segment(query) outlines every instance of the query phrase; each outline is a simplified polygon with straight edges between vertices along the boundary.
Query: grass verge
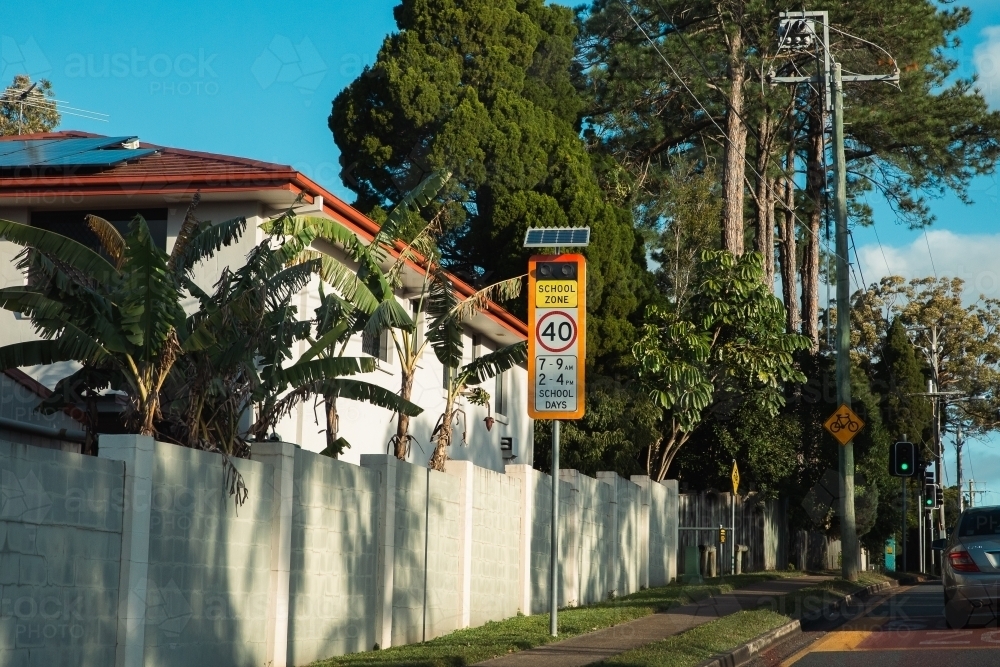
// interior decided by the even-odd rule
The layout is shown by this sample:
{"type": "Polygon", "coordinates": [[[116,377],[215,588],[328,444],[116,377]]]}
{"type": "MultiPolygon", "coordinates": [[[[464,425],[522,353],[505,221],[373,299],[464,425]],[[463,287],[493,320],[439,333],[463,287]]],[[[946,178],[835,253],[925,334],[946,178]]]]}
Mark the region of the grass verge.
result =
{"type": "Polygon", "coordinates": [[[699,626],[681,634],[621,654],[601,663],[618,667],[693,667],[715,655],[729,652],[760,635],[783,625],[792,620],[818,616],[823,607],[870,585],[892,580],[884,575],[866,572],[860,573],[858,582],[850,582],[839,578],[826,581],[818,585],[781,596],[762,600],[762,608],[739,612],[699,626]]]}
{"type": "MultiPolygon", "coordinates": [[[[540,646],[554,640],[549,634],[549,614],[519,616],[467,629],[460,630],[427,642],[343,656],[315,663],[312,667],[332,667],[361,665],[379,667],[460,667],[501,655],[540,646]]],[[[561,610],[559,614],[559,640],[612,626],[676,606],[765,581],[802,575],[802,572],[766,572],[710,579],[699,585],[676,584],[644,590],[631,595],[597,604],[561,610]]]]}

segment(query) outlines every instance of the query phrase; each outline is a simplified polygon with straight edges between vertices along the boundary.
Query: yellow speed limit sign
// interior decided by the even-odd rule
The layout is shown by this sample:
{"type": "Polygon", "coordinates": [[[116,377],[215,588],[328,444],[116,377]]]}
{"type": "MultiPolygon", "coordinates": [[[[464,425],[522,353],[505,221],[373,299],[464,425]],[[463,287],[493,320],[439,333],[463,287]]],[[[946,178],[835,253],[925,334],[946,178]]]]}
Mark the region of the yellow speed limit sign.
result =
{"type": "Polygon", "coordinates": [[[528,409],[529,416],[536,419],[581,419],[584,413],[584,380],[586,316],[585,310],[586,260],[580,253],[559,255],[535,256],[529,259],[529,334],[528,341],[529,363],[529,386],[528,409]]]}

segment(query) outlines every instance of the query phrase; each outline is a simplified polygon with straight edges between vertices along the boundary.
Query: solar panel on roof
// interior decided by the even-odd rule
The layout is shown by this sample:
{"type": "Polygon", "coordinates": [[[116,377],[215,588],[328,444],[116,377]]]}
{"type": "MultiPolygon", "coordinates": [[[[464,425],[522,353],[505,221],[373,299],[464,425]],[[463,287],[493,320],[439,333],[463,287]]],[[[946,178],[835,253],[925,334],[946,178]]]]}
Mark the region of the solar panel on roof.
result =
{"type": "Polygon", "coordinates": [[[527,230],[523,247],[580,247],[589,245],[590,227],[581,227],[579,228],[533,228],[527,230]]]}
{"type": "Polygon", "coordinates": [[[13,140],[0,142],[0,156],[13,154],[25,150],[30,147],[52,142],[58,140],[52,139],[46,140],[13,140]]]}
{"type": "Polygon", "coordinates": [[[111,166],[120,162],[145,156],[157,152],[152,149],[121,149],[117,150],[107,149],[102,149],[48,161],[43,166],[47,167],[64,166],[111,166]]]}
{"type": "Polygon", "coordinates": [[[93,166],[97,164],[112,164],[134,157],[135,151],[126,149],[114,150],[102,150],[135,139],[129,135],[120,137],[78,138],[63,139],[25,146],[21,151],[0,155],[0,168],[24,168],[54,166],[93,166]],[[81,157],[93,153],[106,153],[104,160],[112,158],[110,162],[94,162],[92,158],[81,157]],[[81,156],[74,160],[74,156],[81,156]]]}

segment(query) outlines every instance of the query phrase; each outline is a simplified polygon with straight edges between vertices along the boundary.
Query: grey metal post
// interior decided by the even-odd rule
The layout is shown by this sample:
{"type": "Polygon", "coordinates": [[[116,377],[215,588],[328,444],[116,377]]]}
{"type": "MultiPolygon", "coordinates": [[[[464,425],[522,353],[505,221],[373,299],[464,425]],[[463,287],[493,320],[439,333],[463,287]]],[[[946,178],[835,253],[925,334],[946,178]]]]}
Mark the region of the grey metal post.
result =
{"type": "Polygon", "coordinates": [[[956,435],[956,485],[958,492],[958,513],[964,512],[964,499],[962,487],[963,481],[962,456],[962,450],[964,443],[962,439],[962,424],[960,419],[957,424],[956,435]]]}
{"type": "Polygon", "coordinates": [[[908,493],[906,477],[901,477],[902,495],[902,523],[901,544],[902,570],[898,566],[896,571],[907,571],[906,556],[907,527],[907,497],[908,493]]]}
{"type": "Polygon", "coordinates": [[[925,573],[925,551],[924,544],[925,540],[924,529],[924,510],[919,489],[922,482],[922,480],[918,482],[917,503],[917,516],[919,559],[919,573],[925,573]]]}
{"type": "MultiPolygon", "coordinates": [[[[850,282],[848,260],[847,196],[846,189],[846,164],[844,148],[843,87],[841,63],[833,63],[834,125],[833,130],[835,179],[835,219],[837,266],[837,335],[836,374],[839,404],[851,407],[850,364],[850,282]]],[[[854,461],[853,444],[849,442],[840,448],[839,457],[842,558],[842,578],[856,582],[858,575],[858,544],[856,531],[854,497],[854,461]]]]}
{"type": "Polygon", "coordinates": [[[552,449],[551,462],[552,484],[552,506],[550,564],[550,634],[554,637],[558,636],[557,622],[558,610],[558,570],[559,566],[558,553],[559,549],[558,538],[559,498],[559,452],[560,424],[559,420],[553,420],[552,429],[552,449]]]}

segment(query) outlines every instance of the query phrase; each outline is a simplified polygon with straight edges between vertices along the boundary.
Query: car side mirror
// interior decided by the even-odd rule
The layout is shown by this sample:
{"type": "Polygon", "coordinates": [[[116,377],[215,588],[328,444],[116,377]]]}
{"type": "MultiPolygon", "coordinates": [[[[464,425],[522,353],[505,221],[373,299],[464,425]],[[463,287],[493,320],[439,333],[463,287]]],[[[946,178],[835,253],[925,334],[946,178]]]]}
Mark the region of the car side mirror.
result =
{"type": "Polygon", "coordinates": [[[939,539],[936,539],[931,542],[931,549],[937,551],[942,551],[946,548],[947,540],[943,538],[939,539]]]}

